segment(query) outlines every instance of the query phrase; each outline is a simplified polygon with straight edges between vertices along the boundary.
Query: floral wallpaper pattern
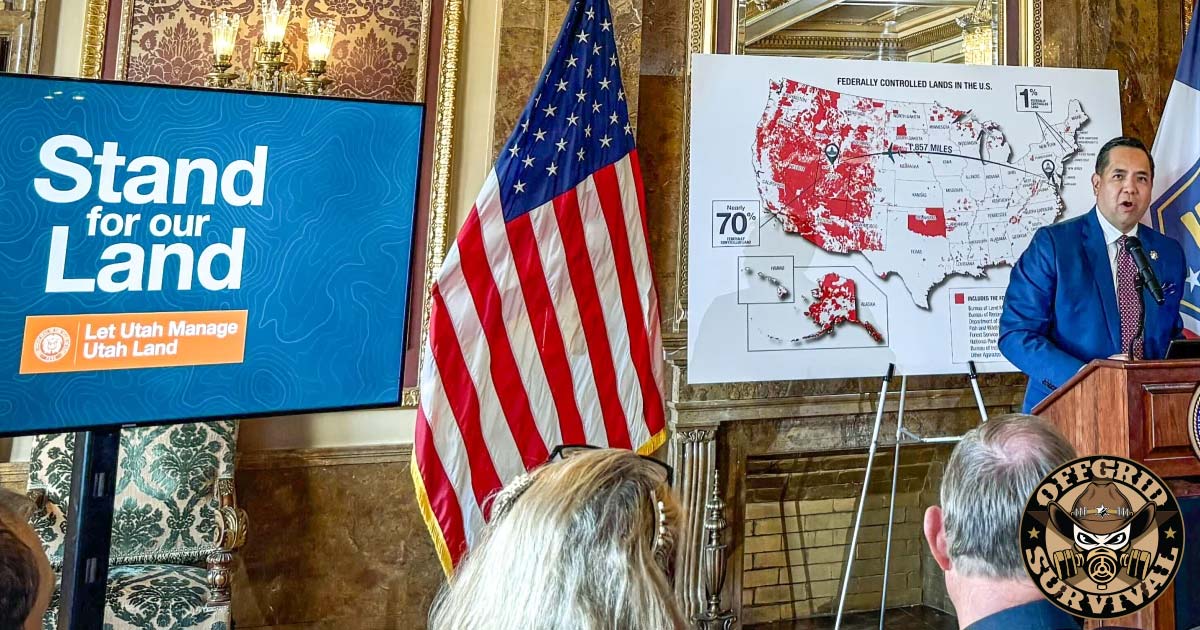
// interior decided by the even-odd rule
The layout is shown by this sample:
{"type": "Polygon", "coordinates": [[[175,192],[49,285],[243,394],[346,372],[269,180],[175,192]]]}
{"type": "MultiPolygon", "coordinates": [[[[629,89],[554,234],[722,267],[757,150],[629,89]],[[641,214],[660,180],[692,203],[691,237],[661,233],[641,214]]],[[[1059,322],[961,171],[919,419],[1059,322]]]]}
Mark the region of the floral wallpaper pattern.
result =
{"type": "MultiPolygon", "coordinates": [[[[309,17],[337,18],[336,33],[326,75],[332,82],[327,90],[329,95],[395,101],[422,101],[423,76],[419,76],[422,29],[426,28],[423,0],[293,0],[292,15],[286,42],[298,62],[292,68],[301,70],[307,67],[306,33],[309,17]]],[[[218,8],[241,15],[242,23],[238,37],[233,70],[244,76],[253,66],[253,46],[261,34],[261,10],[256,0],[125,0],[134,3],[128,32],[129,47],[123,79],[185,85],[204,85],[204,75],[211,70],[210,16],[218,8]]]]}

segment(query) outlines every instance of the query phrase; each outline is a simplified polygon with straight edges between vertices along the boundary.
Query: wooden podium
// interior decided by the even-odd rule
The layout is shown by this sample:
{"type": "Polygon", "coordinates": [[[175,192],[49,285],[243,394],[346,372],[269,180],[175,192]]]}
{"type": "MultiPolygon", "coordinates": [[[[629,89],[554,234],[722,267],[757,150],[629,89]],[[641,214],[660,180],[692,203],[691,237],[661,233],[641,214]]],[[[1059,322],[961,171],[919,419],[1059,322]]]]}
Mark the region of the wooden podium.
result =
{"type": "MultiPolygon", "coordinates": [[[[1097,359],[1086,366],[1070,380],[1034,408],[1033,412],[1056,425],[1073,445],[1080,456],[1098,454],[1121,456],[1143,463],[1167,482],[1177,497],[1200,495],[1200,461],[1194,453],[1189,437],[1190,420],[1188,416],[1191,399],[1200,381],[1200,360],[1129,362],[1097,359]]],[[[1086,627],[1117,626],[1165,630],[1175,630],[1173,585],[1152,604],[1135,614],[1103,622],[1089,622],[1086,627]]]]}

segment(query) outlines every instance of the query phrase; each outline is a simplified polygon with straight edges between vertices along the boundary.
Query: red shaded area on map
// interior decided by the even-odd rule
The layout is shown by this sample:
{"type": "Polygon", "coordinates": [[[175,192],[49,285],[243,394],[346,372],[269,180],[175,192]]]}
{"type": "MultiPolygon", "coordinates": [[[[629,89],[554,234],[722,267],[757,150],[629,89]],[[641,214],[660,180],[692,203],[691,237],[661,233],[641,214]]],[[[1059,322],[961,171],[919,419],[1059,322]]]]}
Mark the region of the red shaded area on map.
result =
{"type": "Polygon", "coordinates": [[[805,337],[806,340],[812,340],[834,332],[837,326],[847,323],[862,326],[876,343],[883,343],[884,339],[882,335],[871,323],[861,320],[858,315],[857,287],[854,281],[834,273],[828,273],[822,279],[818,287],[812,290],[813,302],[806,311],[806,315],[819,327],[818,331],[805,337]]]}
{"type": "MultiPolygon", "coordinates": [[[[872,125],[848,125],[839,107],[840,93],[787,80],[771,82],[772,101],[755,132],[760,167],[771,170],[764,178],[780,186],[776,203],[769,203],[769,211],[786,216],[785,227],[825,250],[838,253],[883,249],[883,236],[877,225],[869,222],[872,216],[872,190],[875,184],[875,171],[869,156],[880,129],[872,125]],[[794,100],[811,101],[813,105],[797,109],[790,108],[794,100]],[[832,160],[826,151],[837,151],[832,160]]],[[[853,107],[862,112],[878,110],[879,120],[887,116],[883,102],[850,96],[854,102],[853,107]]]]}
{"type": "Polygon", "coordinates": [[[945,212],[943,208],[926,208],[927,216],[908,215],[907,220],[907,225],[909,230],[917,234],[929,237],[947,237],[947,230],[945,212]]]}

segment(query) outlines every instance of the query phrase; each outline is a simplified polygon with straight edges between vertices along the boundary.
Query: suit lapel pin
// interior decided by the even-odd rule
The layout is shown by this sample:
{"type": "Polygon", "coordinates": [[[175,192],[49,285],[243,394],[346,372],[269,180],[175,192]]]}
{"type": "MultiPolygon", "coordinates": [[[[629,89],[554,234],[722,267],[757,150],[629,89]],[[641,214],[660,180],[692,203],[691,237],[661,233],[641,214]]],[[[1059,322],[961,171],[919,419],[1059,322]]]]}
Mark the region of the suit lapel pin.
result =
{"type": "Polygon", "coordinates": [[[1150,252],[1150,256],[1151,260],[1157,260],[1158,258],[1158,254],[1156,250],[1151,250],[1150,252]]]}

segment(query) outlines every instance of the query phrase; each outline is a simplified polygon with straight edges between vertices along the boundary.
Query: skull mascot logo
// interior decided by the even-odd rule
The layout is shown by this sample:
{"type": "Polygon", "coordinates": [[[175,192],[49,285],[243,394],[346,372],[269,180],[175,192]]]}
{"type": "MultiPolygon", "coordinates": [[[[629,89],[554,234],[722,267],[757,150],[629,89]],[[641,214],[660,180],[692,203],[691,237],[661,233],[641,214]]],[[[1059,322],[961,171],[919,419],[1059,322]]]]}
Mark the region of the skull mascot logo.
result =
{"type": "Polygon", "coordinates": [[[1132,542],[1154,526],[1155,503],[1147,502],[1135,513],[1131,510],[1129,500],[1109,481],[1092,481],[1076,499],[1070,512],[1056,502],[1048,504],[1049,521],[1057,531],[1074,542],[1073,547],[1053,553],[1053,565],[1058,576],[1066,581],[1079,583],[1080,569],[1096,584],[1097,590],[1107,590],[1108,586],[1122,571],[1135,580],[1142,580],[1148,574],[1152,558],[1147,551],[1132,548],[1132,542]]]}
{"type": "Polygon", "coordinates": [[[1020,550],[1028,575],[1049,601],[1072,615],[1094,619],[1117,619],[1147,607],[1168,589],[1181,564],[1185,536],[1183,520],[1177,501],[1164,481],[1139,462],[1113,456],[1093,455],[1067,462],[1046,476],[1028,499],[1020,520],[1020,550]]]}

